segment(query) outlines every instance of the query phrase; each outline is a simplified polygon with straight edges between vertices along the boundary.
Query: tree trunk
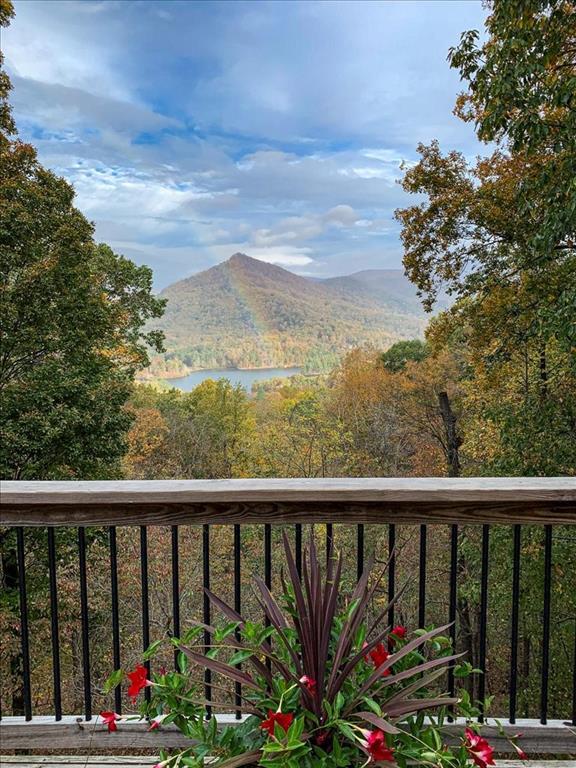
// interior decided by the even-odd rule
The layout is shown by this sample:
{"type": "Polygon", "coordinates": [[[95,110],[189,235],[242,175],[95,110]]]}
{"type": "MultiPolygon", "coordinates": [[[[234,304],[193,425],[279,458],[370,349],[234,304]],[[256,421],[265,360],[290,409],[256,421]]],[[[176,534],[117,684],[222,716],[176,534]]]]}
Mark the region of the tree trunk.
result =
{"type": "Polygon", "coordinates": [[[546,399],[548,391],[548,374],[547,365],[546,348],[545,343],[542,343],[540,350],[540,395],[542,399],[546,399]]]}
{"type": "MultiPolygon", "coordinates": [[[[458,433],[457,424],[457,418],[452,409],[447,392],[438,393],[439,408],[445,431],[445,452],[449,477],[459,477],[461,472],[459,450],[462,440],[458,433]]],[[[472,611],[470,603],[467,597],[460,592],[457,601],[457,612],[459,631],[458,635],[460,650],[465,652],[467,660],[474,666],[476,665],[476,634],[472,619],[472,611]]],[[[462,585],[468,574],[467,560],[463,548],[467,540],[466,533],[460,529],[458,536],[458,548],[457,575],[458,583],[462,585]]],[[[463,684],[473,700],[475,693],[474,677],[464,678],[463,684]]]]}
{"type": "Polygon", "coordinates": [[[461,469],[459,454],[459,448],[462,442],[457,430],[457,419],[452,409],[447,392],[440,392],[438,395],[440,413],[444,424],[446,439],[446,445],[445,450],[449,477],[459,477],[461,469]]]}

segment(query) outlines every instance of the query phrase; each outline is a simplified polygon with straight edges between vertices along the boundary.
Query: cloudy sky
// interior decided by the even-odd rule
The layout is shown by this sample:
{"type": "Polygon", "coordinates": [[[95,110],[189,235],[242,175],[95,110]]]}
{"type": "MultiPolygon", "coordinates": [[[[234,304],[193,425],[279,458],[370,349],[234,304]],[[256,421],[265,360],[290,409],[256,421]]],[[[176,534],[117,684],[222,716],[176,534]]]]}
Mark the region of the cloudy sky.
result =
{"type": "Polygon", "coordinates": [[[157,288],[218,262],[239,250],[306,275],[336,275],[368,268],[400,267],[402,253],[393,211],[409,201],[397,183],[400,162],[414,160],[416,143],[438,138],[445,148],[456,148],[471,156],[481,150],[471,128],[452,116],[453,102],[462,85],[446,63],[447,52],[465,29],[482,27],[485,12],[479,0],[274,0],[174,0],[15,0],[16,17],[1,41],[14,87],[12,99],[20,135],[38,146],[41,160],[75,184],[78,206],[95,223],[97,236],[119,252],[154,268],[157,288]]]}

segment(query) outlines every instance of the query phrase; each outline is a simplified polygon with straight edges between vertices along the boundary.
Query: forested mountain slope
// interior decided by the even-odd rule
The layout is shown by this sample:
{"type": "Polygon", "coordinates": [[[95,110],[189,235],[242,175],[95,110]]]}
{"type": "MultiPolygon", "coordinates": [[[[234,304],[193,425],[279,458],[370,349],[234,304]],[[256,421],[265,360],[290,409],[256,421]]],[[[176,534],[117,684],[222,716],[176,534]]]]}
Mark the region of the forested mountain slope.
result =
{"type": "MultiPolygon", "coordinates": [[[[314,370],[329,368],[342,353],[355,346],[369,342],[385,348],[397,340],[421,335],[425,324],[425,315],[418,301],[415,290],[400,270],[372,270],[347,277],[318,280],[307,279],[279,267],[236,253],[228,261],[168,286],[160,295],[168,301],[165,315],[160,324],[166,336],[165,372],[179,368],[256,367],[302,365],[314,370]]],[[[163,361],[156,361],[155,372],[161,374],[163,361]]]]}

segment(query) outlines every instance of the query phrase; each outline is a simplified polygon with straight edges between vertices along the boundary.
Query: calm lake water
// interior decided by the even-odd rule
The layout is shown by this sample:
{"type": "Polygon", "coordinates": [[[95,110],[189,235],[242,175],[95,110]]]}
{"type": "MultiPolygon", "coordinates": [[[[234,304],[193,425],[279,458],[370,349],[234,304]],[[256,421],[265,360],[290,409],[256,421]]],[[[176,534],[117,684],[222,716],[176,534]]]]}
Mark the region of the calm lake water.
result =
{"type": "Polygon", "coordinates": [[[302,368],[273,368],[271,369],[259,369],[243,370],[219,369],[195,371],[184,377],[168,379],[165,380],[167,384],[185,391],[189,391],[207,379],[215,379],[226,378],[230,380],[233,385],[240,384],[250,393],[253,382],[281,377],[288,377],[300,373],[302,368]]]}

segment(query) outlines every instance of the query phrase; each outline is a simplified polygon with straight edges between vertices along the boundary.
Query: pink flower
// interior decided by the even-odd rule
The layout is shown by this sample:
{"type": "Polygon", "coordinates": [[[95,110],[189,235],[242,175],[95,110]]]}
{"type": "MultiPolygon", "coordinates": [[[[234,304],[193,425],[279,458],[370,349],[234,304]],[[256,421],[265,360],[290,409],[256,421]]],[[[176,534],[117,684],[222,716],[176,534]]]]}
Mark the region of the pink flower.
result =
{"type": "Polygon", "coordinates": [[[315,680],[306,675],[305,675],[300,678],[299,682],[313,695],[316,693],[317,688],[317,684],[315,680]]]}
{"type": "Polygon", "coordinates": [[[388,762],[394,762],[393,749],[387,746],[384,732],[378,729],[373,731],[366,731],[366,740],[363,744],[372,761],[377,762],[383,761],[388,762]]]}
{"type": "Polygon", "coordinates": [[[160,720],[152,720],[147,730],[150,731],[157,729],[160,727],[160,720]]]}
{"type": "Polygon", "coordinates": [[[108,732],[112,732],[117,731],[116,721],[120,719],[120,717],[117,713],[110,711],[103,711],[99,713],[104,724],[106,724],[108,728],[108,732]]]}
{"type": "Polygon", "coordinates": [[[147,678],[147,669],[142,665],[137,665],[135,669],[127,675],[131,682],[131,684],[128,689],[128,694],[132,699],[134,701],[141,690],[146,687],[153,684],[147,678]]]}
{"type": "Polygon", "coordinates": [[[522,732],[510,737],[510,742],[516,751],[518,755],[521,760],[529,760],[528,756],[520,746],[515,741],[523,736],[522,732]]]}
{"type": "Polygon", "coordinates": [[[286,733],[293,721],[293,715],[289,713],[273,712],[272,710],[268,710],[268,719],[264,720],[260,725],[261,729],[266,730],[272,737],[274,733],[275,724],[278,724],[286,733]]]}
{"type": "Polygon", "coordinates": [[[493,757],[494,751],[488,741],[467,727],[465,730],[465,738],[463,743],[474,763],[480,768],[487,768],[487,766],[495,764],[493,757]]]}

